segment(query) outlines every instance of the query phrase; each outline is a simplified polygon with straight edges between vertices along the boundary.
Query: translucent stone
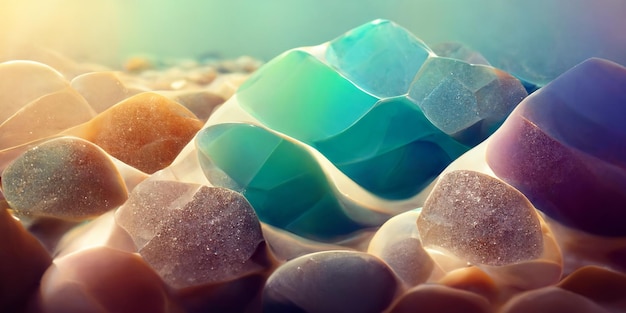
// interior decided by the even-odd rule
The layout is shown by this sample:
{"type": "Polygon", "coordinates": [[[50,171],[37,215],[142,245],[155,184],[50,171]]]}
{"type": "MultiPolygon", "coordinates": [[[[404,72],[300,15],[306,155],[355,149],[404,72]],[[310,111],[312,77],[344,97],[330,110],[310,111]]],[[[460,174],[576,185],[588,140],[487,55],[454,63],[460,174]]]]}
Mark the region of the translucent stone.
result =
{"type": "Polygon", "coordinates": [[[474,65],[458,60],[440,57],[431,57],[424,64],[411,85],[408,97],[421,108],[427,118],[438,128],[465,144],[473,146],[481,142],[496,130],[517,104],[527,96],[527,92],[519,80],[500,70],[484,65],[474,65]]]}
{"type": "Polygon", "coordinates": [[[146,92],[128,98],[103,112],[88,122],[68,130],[64,133],[81,137],[94,143],[116,158],[146,173],[152,173],[169,165],[200,128],[204,125],[193,113],[178,103],[163,96],[150,92],[146,92]]]}
{"type": "Polygon", "coordinates": [[[417,221],[417,225],[423,244],[427,247],[440,247],[472,263],[496,266],[500,266],[538,258],[543,253],[543,236],[540,222],[532,205],[522,194],[510,186],[490,176],[476,172],[459,170],[445,174],[439,181],[429,196],[417,221]]]}
{"type": "Polygon", "coordinates": [[[391,304],[398,287],[395,277],[391,271],[384,263],[374,256],[361,252],[339,251],[328,251],[305,255],[287,262],[274,271],[267,281],[263,293],[263,310],[267,312],[382,312],[391,304]]]}
{"type": "Polygon", "coordinates": [[[0,125],[0,150],[6,149],[55,135],[71,127],[87,122],[96,115],[87,102],[77,92],[70,88],[64,88],[64,89],[44,95],[24,106],[13,115],[0,125]]]}
{"type": "Polygon", "coordinates": [[[490,141],[487,150],[487,161],[496,175],[525,194],[539,210],[562,223],[584,231],[603,236],[625,236],[626,232],[623,221],[626,217],[626,159],[624,119],[626,115],[626,68],[606,60],[590,59],[575,67],[535,93],[520,104],[490,141]]]}
{"type": "Polygon", "coordinates": [[[21,215],[32,217],[51,217],[72,220],[81,220],[95,217],[123,203],[127,197],[126,187],[115,166],[107,155],[98,147],[84,140],[71,137],[59,137],[38,145],[22,154],[5,169],[2,175],[2,189],[5,197],[11,208],[21,215]]]}
{"type": "Polygon", "coordinates": [[[0,64],[0,124],[2,123],[28,103],[44,95],[64,89],[69,85],[65,78],[56,70],[44,64],[32,61],[9,61],[0,64]]]}
{"type": "Polygon", "coordinates": [[[432,51],[439,57],[443,57],[461,60],[470,64],[475,64],[490,65],[483,55],[467,46],[461,43],[455,42],[443,42],[431,46],[432,51]]]}
{"type": "Polygon", "coordinates": [[[100,113],[117,103],[131,96],[142,92],[142,90],[128,86],[119,78],[119,73],[115,72],[93,72],[80,75],[71,80],[71,86],[81,94],[88,102],[95,112],[100,113]]]}
{"type": "Polygon", "coordinates": [[[409,286],[414,286],[424,282],[430,277],[434,268],[434,262],[422,246],[418,231],[416,225],[416,221],[419,215],[419,211],[412,210],[395,216],[383,224],[378,230],[372,238],[368,247],[367,252],[383,259],[402,281],[409,286]]]}
{"type": "Polygon", "coordinates": [[[345,174],[367,190],[385,198],[394,199],[408,198],[418,193],[434,180],[448,164],[469,149],[448,136],[430,123],[418,107],[404,97],[398,97],[379,101],[373,108],[342,133],[314,143],[315,147],[345,174]]]}
{"type": "Polygon", "coordinates": [[[247,124],[223,123],[206,128],[199,132],[195,139],[201,166],[208,179],[214,184],[240,190],[256,211],[261,221],[304,237],[320,240],[331,240],[338,236],[346,235],[363,227],[350,219],[344,211],[343,205],[334,194],[334,190],[316,160],[305,148],[260,127],[247,124]]]}
{"type": "Polygon", "coordinates": [[[433,53],[426,45],[407,30],[390,21],[379,19],[358,27],[331,41],[325,55],[326,60],[342,74],[366,91],[378,97],[392,97],[406,94],[414,77],[424,62],[433,53]]]}
{"type": "Polygon", "coordinates": [[[155,181],[147,180],[135,188],[126,203],[117,210],[116,222],[131,235],[141,255],[171,287],[178,289],[229,281],[262,269],[251,259],[263,241],[261,227],[254,211],[244,197],[232,190],[171,181],[155,181]]]}
{"type": "Polygon", "coordinates": [[[310,143],[327,138],[342,132],[368,111],[379,100],[364,92],[337,72],[308,53],[300,50],[291,50],[273,59],[252,75],[240,88],[237,92],[237,99],[243,108],[269,128],[286,134],[306,143],[310,143]]]}

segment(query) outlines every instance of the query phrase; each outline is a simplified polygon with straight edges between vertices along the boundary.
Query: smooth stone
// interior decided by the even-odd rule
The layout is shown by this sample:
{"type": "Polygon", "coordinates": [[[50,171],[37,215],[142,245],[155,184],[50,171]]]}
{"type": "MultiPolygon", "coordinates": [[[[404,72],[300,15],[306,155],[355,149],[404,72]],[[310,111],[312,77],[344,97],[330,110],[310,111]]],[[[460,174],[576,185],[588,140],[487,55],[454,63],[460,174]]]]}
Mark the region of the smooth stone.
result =
{"type": "Polygon", "coordinates": [[[395,216],[390,219],[381,226],[372,238],[366,251],[371,254],[379,257],[386,262],[403,283],[409,286],[414,286],[426,282],[433,272],[435,265],[432,259],[422,246],[419,234],[416,225],[416,221],[419,216],[419,211],[413,210],[395,216]]]}
{"type": "Polygon", "coordinates": [[[378,101],[375,106],[346,130],[336,135],[314,143],[313,146],[325,156],[340,170],[365,189],[381,197],[391,199],[404,199],[416,195],[431,183],[451,162],[469,149],[435,127],[424,115],[421,110],[405,97],[398,97],[378,101]]]}
{"type": "Polygon", "coordinates": [[[427,284],[423,284],[409,290],[395,302],[389,311],[391,313],[429,312],[448,313],[456,313],[460,312],[469,313],[485,313],[492,312],[490,305],[487,300],[483,297],[473,293],[440,285],[427,284]]]}
{"type": "Polygon", "coordinates": [[[243,108],[262,123],[273,130],[286,134],[305,143],[311,143],[328,138],[345,130],[372,108],[378,99],[366,93],[333,69],[305,51],[297,50],[290,50],[275,58],[257,71],[239,88],[236,94],[238,101],[243,108]]]}
{"type": "Polygon", "coordinates": [[[27,104],[0,125],[0,150],[6,149],[55,135],[69,128],[86,122],[93,118],[96,114],[82,96],[74,90],[70,88],[65,89],[47,94],[27,104]]]}
{"type": "Polygon", "coordinates": [[[597,266],[585,266],[578,269],[559,282],[558,286],[563,289],[576,293],[590,299],[596,303],[615,308],[624,311],[626,310],[626,274],[597,266]]]}
{"type": "Polygon", "coordinates": [[[274,271],[267,280],[263,293],[263,312],[349,312],[353,313],[362,312],[383,312],[391,303],[398,289],[398,285],[393,273],[384,263],[377,258],[367,253],[347,251],[328,251],[305,255],[287,262],[274,271]]]}
{"type": "Polygon", "coordinates": [[[437,127],[466,145],[474,146],[483,141],[497,129],[518,103],[527,96],[527,92],[519,80],[505,72],[489,66],[481,65],[473,65],[459,60],[441,57],[430,57],[424,64],[411,84],[408,96],[423,111],[425,116],[437,127]]]}
{"type": "Polygon", "coordinates": [[[496,175],[525,194],[537,208],[552,218],[571,227],[601,236],[626,236],[622,221],[626,218],[626,152],[622,143],[626,141],[626,129],[622,121],[626,114],[626,93],[622,87],[626,84],[626,68],[606,60],[589,59],[565,73],[521,103],[500,129],[490,140],[487,150],[487,162],[496,175]]]}
{"type": "Polygon", "coordinates": [[[64,89],[70,84],[63,76],[63,75],[51,67],[42,63],[31,61],[7,61],[0,64],[0,124],[6,120],[18,111],[24,106],[34,100],[44,95],[64,89]]]}
{"type": "Polygon", "coordinates": [[[115,216],[116,222],[130,234],[137,247],[138,252],[156,271],[171,288],[184,289],[230,281],[262,270],[264,266],[255,263],[253,257],[261,247],[263,239],[260,223],[253,209],[243,196],[229,189],[170,181],[156,181],[146,180],[136,187],[125,204],[118,209],[115,216]]]}
{"type": "Polygon", "coordinates": [[[106,72],[93,72],[80,75],[71,80],[70,85],[83,96],[96,113],[100,113],[117,103],[127,98],[144,91],[131,86],[127,86],[119,77],[121,73],[108,71],[106,72]]]}
{"type": "Polygon", "coordinates": [[[234,189],[241,192],[254,208],[261,221],[304,237],[316,240],[329,241],[349,234],[363,227],[347,216],[342,202],[338,200],[334,190],[317,161],[306,148],[260,127],[247,124],[233,123],[222,123],[205,128],[196,135],[196,145],[201,166],[206,176],[212,184],[234,189]]]}
{"type": "Polygon", "coordinates": [[[81,220],[93,218],[123,203],[127,198],[127,192],[125,184],[111,160],[100,148],[89,142],[75,137],[59,137],[40,144],[22,154],[5,169],[2,175],[2,187],[5,198],[11,207],[19,215],[31,218],[38,217],[48,217],[71,220],[81,220]]]}
{"type": "Polygon", "coordinates": [[[533,206],[520,192],[495,178],[473,171],[459,170],[450,172],[442,176],[426,201],[417,222],[419,233],[425,247],[440,247],[474,264],[501,266],[535,259],[542,255],[544,246],[541,225],[533,206]]]}
{"type": "Polygon", "coordinates": [[[221,96],[213,92],[205,90],[182,90],[180,91],[160,91],[159,93],[179,103],[184,106],[196,115],[201,121],[206,122],[210,116],[217,107],[225,102],[225,99],[221,96]]]}
{"type": "Polygon", "coordinates": [[[471,292],[484,297],[492,303],[497,301],[502,291],[499,289],[503,286],[498,286],[497,284],[487,273],[476,266],[470,266],[468,267],[460,268],[447,273],[444,277],[437,281],[438,284],[460,290],[471,292]]]}
{"type": "Polygon", "coordinates": [[[35,294],[42,276],[46,270],[52,263],[52,259],[49,254],[39,241],[28,232],[19,221],[12,216],[5,206],[0,206],[0,238],[4,238],[0,243],[0,282],[0,308],[5,312],[22,312],[29,301],[31,301],[31,297],[35,294]]]}
{"type": "Polygon", "coordinates": [[[368,92],[380,98],[398,96],[406,94],[414,77],[424,62],[432,53],[428,46],[408,31],[391,21],[378,19],[360,26],[330,41],[325,55],[326,61],[353,82],[368,92]]]}
{"type": "Polygon", "coordinates": [[[63,257],[55,259],[55,263],[46,272],[41,282],[40,293],[41,312],[50,313],[63,312],[67,313],[96,312],[150,312],[161,313],[172,312],[174,307],[171,299],[162,280],[146,263],[141,257],[135,254],[104,247],[99,247],[79,251],[63,257]]]}
{"type": "Polygon", "coordinates": [[[505,313],[521,313],[534,312],[557,313],[607,313],[611,311],[605,309],[591,300],[575,293],[557,287],[551,286],[526,292],[516,296],[507,302],[502,308],[500,312],[505,313]]]}
{"type": "Polygon", "coordinates": [[[64,133],[81,137],[90,141],[99,146],[114,157],[146,173],[150,174],[166,167],[172,162],[184,147],[193,137],[203,124],[193,113],[180,104],[164,96],[149,92],[144,92],[128,98],[106,110],[88,122],[68,130],[64,133]]]}

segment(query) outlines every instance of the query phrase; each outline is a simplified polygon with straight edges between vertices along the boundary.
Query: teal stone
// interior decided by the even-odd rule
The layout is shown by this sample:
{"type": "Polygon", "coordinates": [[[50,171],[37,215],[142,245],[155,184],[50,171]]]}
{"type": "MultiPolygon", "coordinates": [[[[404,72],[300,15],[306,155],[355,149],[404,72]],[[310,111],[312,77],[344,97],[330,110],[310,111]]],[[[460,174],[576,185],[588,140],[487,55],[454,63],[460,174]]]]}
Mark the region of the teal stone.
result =
{"type": "Polygon", "coordinates": [[[424,62],[430,55],[434,55],[426,45],[407,30],[390,21],[379,19],[356,28],[330,42],[326,55],[326,61],[360,87],[378,97],[392,97],[406,94],[414,77],[424,62]]]}
{"type": "Polygon", "coordinates": [[[364,188],[384,198],[401,199],[415,195],[435,179],[447,165],[470,148],[456,141],[430,123],[418,107],[405,97],[397,97],[379,101],[374,108],[343,133],[315,143],[315,147],[343,172],[364,188]]]}
{"type": "Polygon", "coordinates": [[[201,166],[205,174],[213,184],[224,187],[234,188],[245,196],[255,210],[261,221],[304,237],[317,240],[329,241],[351,233],[365,226],[355,222],[346,215],[342,206],[319,164],[306,148],[258,126],[238,123],[225,123],[211,126],[200,131],[196,138],[196,145],[201,166]]]}
{"type": "Polygon", "coordinates": [[[306,143],[310,143],[330,137],[343,131],[373,107],[378,99],[364,92],[330,67],[305,51],[297,50],[291,50],[272,60],[252,75],[237,91],[237,99],[242,107],[249,113],[269,128],[288,135],[306,143]]]}
{"type": "Polygon", "coordinates": [[[408,95],[411,100],[420,107],[426,116],[435,126],[466,145],[475,145],[481,142],[494,132],[511,112],[527,95],[526,89],[518,79],[502,71],[489,66],[481,65],[474,65],[455,59],[439,57],[432,57],[427,60],[416,76],[408,95]]]}

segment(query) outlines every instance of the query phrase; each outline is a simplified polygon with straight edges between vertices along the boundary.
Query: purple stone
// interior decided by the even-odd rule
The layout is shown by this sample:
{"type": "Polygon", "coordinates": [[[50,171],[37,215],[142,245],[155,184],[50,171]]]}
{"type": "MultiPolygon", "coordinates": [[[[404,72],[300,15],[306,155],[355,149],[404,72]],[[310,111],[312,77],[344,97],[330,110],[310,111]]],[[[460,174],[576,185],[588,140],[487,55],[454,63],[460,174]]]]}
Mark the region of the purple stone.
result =
{"type": "Polygon", "coordinates": [[[491,139],[487,151],[487,161],[495,174],[524,193],[539,210],[567,225],[590,233],[607,236],[626,236],[626,204],[626,68],[606,60],[589,59],[559,77],[523,101],[491,139]]]}

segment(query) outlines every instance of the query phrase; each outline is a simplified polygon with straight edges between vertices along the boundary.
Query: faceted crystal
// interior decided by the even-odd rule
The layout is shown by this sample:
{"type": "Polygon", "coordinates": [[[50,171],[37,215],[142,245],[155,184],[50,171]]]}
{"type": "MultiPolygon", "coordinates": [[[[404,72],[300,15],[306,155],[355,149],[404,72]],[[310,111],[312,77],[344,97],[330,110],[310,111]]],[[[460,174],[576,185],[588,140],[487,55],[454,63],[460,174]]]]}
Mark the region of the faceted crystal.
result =
{"type": "Polygon", "coordinates": [[[196,138],[199,159],[206,176],[213,184],[233,188],[242,192],[254,208],[262,221],[305,237],[322,240],[327,240],[341,235],[345,235],[363,227],[350,219],[344,212],[343,204],[338,200],[330,183],[314,157],[304,147],[257,126],[246,124],[231,124],[225,123],[209,127],[199,132],[196,138]]]}
{"type": "Polygon", "coordinates": [[[331,41],[325,54],[326,60],[342,74],[366,91],[378,97],[392,97],[406,94],[414,77],[426,59],[433,53],[426,45],[407,30],[390,21],[379,19],[358,27],[331,41]]]}
{"type": "Polygon", "coordinates": [[[343,132],[314,144],[314,146],[345,174],[367,190],[385,198],[396,199],[408,198],[418,193],[434,180],[445,167],[469,148],[457,142],[431,124],[419,108],[404,97],[398,97],[379,101],[369,112],[343,132]]]}
{"type": "Polygon", "coordinates": [[[527,94],[521,82],[507,73],[485,65],[474,65],[458,60],[440,57],[432,57],[426,61],[411,85],[408,97],[421,108],[425,115],[435,126],[463,143],[470,145],[476,145],[493,133],[515,107],[527,94]]]}
{"type": "Polygon", "coordinates": [[[538,217],[529,201],[518,191],[506,184],[494,178],[477,172],[460,170],[445,174],[439,181],[427,199],[421,214],[417,221],[417,225],[423,244],[427,247],[440,247],[472,263],[499,266],[534,259],[540,256],[543,250],[543,235],[538,217]]]}
{"type": "Polygon", "coordinates": [[[269,128],[289,135],[306,143],[311,143],[328,138],[343,131],[372,108],[378,99],[364,92],[351,82],[331,68],[306,52],[299,50],[291,50],[277,57],[265,65],[251,76],[237,91],[237,99],[243,108],[269,128]]]}

